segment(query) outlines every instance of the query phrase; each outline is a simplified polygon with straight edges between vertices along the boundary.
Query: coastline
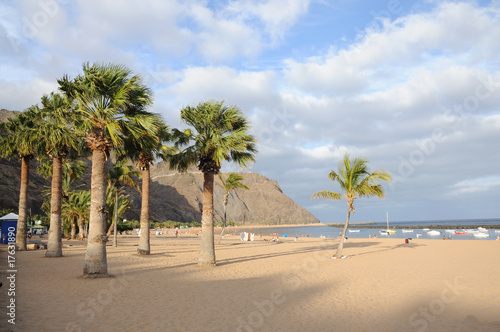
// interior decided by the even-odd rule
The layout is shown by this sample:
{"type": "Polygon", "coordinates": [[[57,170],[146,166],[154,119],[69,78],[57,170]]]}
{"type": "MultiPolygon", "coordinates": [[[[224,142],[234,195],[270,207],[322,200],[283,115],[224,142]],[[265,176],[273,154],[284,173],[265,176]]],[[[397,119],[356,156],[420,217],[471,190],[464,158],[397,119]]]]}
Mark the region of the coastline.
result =
{"type": "MultiPolygon", "coordinates": [[[[500,225],[493,225],[489,224],[483,225],[479,224],[477,225],[441,225],[435,224],[437,225],[416,225],[410,226],[394,225],[390,225],[389,229],[423,229],[427,228],[432,229],[477,229],[478,227],[482,227],[488,229],[500,229],[500,225]]],[[[354,224],[349,224],[349,228],[370,229],[387,229],[388,226],[372,224],[374,225],[354,224]]],[[[343,223],[342,225],[336,223],[334,224],[325,224],[325,226],[337,228],[343,227],[343,223]]]]}
{"type": "MultiPolygon", "coordinates": [[[[231,229],[237,230],[238,229],[247,229],[268,228],[283,228],[304,227],[309,227],[324,226],[328,226],[328,224],[322,223],[315,223],[311,224],[296,224],[276,225],[254,225],[256,224],[251,225],[247,225],[229,226],[226,227],[226,230],[231,229]]],[[[222,229],[219,227],[215,229],[222,229]]]]}

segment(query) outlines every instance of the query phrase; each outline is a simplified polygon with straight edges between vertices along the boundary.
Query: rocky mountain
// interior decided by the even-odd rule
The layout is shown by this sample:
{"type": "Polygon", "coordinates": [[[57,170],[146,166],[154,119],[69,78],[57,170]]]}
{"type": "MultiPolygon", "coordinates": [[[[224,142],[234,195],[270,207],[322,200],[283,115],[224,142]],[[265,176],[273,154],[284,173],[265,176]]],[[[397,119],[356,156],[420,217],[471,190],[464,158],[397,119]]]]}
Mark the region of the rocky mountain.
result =
{"type": "MultiPolygon", "coordinates": [[[[230,191],[228,202],[226,209],[227,220],[240,224],[270,224],[274,225],[285,224],[310,223],[319,222],[315,217],[283,193],[278,183],[256,173],[242,172],[243,179],[242,183],[248,186],[250,190],[239,189],[230,191]]],[[[166,162],[161,162],[152,166],[151,173],[151,218],[159,221],[174,220],[186,222],[201,221],[203,185],[203,174],[195,169],[185,173],[180,173],[170,170],[166,162]]],[[[223,217],[223,191],[220,181],[217,176],[215,180],[214,197],[215,221],[221,221],[223,217]]],[[[135,202],[140,202],[139,193],[132,193],[135,202]]],[[[226,179],[229,173],[222,173],[222,177],[226,179]]]]}
{"type": "MultiPolygon", "coordinates": [[[[227,220],[240,225],[247,224],[269,224],[273,225],[288,224],[302,224],[319,222],[315,217],[284,194],[277,182],[255,173],[243,172],[243,183],[250,187],[250,190],[234,190],[230,192],[227,208],[227,220]]],[[[150,217],[153,221],[162,222],[170,220],[184,222],[201,221],[203,185],[203,174],[195,168],[185,173],[180,173],[170,170],[166,162],[159,162],[151,167],[151,184],[150,217]]],[[[8,160],[0,159],[0,208],[10,208],[17,212],[20,182],[20,161],[16,159],[8,160]]],[[[36,173],[36,162],[34,159],[30,167],[29,204],[32,214],[41,213],[40,207],[43,201],[41,191],[50,187],[50,179],[46,179],[36,173]]],[[[223,190],[220,185],[220,181],[217,176],[215,180],[214,197],[215,221],[221,221],[223,217],[223,190]]],[[[126,216],[127,219],[139,220],[141,199],[139,191],[127,190],[133,202],[133,207],[126,216]]],[[[81,183],[81,189],[90,189],[90,164],[81,183]]],[[[1,110],[0,115],[3,119],[11,116],[12,112],[1,110]]],[[[227,179],[228,173],[222,173],[223,178],[227,179]]]]}

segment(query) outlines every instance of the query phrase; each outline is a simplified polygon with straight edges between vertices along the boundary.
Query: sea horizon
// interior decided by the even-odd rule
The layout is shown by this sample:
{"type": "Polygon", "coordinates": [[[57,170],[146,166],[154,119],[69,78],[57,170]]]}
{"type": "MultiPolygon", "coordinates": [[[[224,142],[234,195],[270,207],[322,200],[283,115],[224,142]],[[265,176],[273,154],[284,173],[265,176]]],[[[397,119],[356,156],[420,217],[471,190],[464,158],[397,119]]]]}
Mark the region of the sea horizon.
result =
{"type": "MultiPolygon", "coordinates": [[[[396,229],[397,234],[383,235],[380,234],[381,228],[370,228],[366,222],[362,223],[350,223],[348,230],[358,229],[358,226],[364,225],[364,228],[359,228],[359,232],[347,232],[345,237],[352,238],[368,238],[372,237],[385,238],[399,238],[403,239],[410,238],[415,239],[417,238],[442,239],[444,235],[446,239],[475,240],[479,240],[470,233],[466,234],[456,234],[445,231],[453,229],[461,230],[466,226],[474,226],[473,229],[482,226],[499,226],[498,228],[488,229],[489,237],[480,240],[497,240],[497,236],[500,236],[500,218],[477,218],[475,219],[459,219],[437,220],[413,221],[399,221],[389,222],[389,229],[397,228],[399,226],[407,228],[409,227],[442,226],[442,228],[432,229],[441,233],[438,235],[429,235],[422,229],[414,229],[413,232],[404,232],[400,229],[396,229]]],[[[300,237],[313,237],[336,238],[340,236],[344,227],[335,227],[330,225],[339,225],[339,223],[323,223],[324,226],[319,225],[311,226],[282,227],[278,225],[274,226],[268,226],[260,228],[256,226],[246,228],[245,226],[238,226],[237,232],[247,231],[265,237],[269,237],[271,233],[277,233],[281,236],[302,238],[300,237]]],[[[386,222],[370,222],[375,227],[381,227],[386,226],[386,222]]]]}

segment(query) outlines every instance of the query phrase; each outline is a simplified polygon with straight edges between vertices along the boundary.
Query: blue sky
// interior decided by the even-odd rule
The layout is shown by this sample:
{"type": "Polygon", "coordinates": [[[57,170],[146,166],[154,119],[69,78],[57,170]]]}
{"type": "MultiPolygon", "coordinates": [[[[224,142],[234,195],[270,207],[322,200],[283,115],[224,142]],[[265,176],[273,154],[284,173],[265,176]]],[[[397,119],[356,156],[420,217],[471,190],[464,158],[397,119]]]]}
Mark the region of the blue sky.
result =
{"type": "MultiPolygon", "coordinates": [[[[39,102],[41,96],[57,89],[56,80],[66,74],[76,77],[85,61],[122,63],[143,76],[155,93],[155,103],[151,110],[162,115],[170,126],[183,127],[178,114],[182,107],[210,99],[224,100],[241,108],[252,122],[252,132],[259,140],[257,160],[250,170],[278,181],[285,193],[324,222],[343,222],[347,203],[309,199],[313,192],[339,188],[326,177],[347,151],[353,156],[369,158],[371,170],[384,168],[395,176],[384,199],[358,199],[353,222],[383,221],[387,210],[394,221],[479,218],[500,218],[500,1],[426,1],[392,0],[388,1],[272,0],[201,1],[123,0],[118,7],[113,1],[22,0],[1,2],[0,10],[0,108],[22,110],[39,102]]],[[[239,170],[233,165],[224,165],[226,172],[239,170]]]]}

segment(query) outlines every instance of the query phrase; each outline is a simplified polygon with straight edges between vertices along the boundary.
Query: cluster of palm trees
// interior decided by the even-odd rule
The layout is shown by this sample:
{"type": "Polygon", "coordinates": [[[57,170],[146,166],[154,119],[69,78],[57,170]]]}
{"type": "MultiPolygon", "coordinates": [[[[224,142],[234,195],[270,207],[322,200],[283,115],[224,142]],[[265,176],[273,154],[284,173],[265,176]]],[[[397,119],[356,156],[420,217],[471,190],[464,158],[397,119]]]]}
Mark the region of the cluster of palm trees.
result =
{"type": "MultiPolygon", "coordinates": [[[[150,254],[149,223],[149,198],[150,166],[158,159],[168,160],[171,168],[185,171],[195,164],[204,175],[201,248],[198,265],[215,265],[213,196],[214,176],[218,174],[224,161],[232,161],[243,167],[254,161],[256,150],[256,139],[248,133],[249,123],[237,106],[226,107],[223,102],[211,101],[203,102],[195,107],[187,106],[181,110],[181,118],[190,128],[185,130],[169,129],[160,116],[146,111],[153,103],[153,93],[142,80],[140,75],[134,75],[126,66],[111,64],[85,63],[81,74],[72,79],[67,75],[58,80],[59,91],[42,97],[40,105],[33,106],[2,125],[0,144],[2,157],[19,157],[21,161],[21,186],[19,202],[19,217],[16,244],[19,250],[26,250],[26,233],[29,163],[33,158],[50,160],[50,174],[52,178],[50,200],[50,229],[46,257],[62,257],[61,218],[63,206],[78,201],[89,210],[88,238],[83,273],[86,278],[108,276],[106,252],[107,232],[107,214],[106,199],[109,194],[109,187],[113,188],[116,208],[119,197],[123,179],[108,181],[107,167],[112,151],[119,161],[129,160],[135,163],[142,175],[141,202],[141,231],[138,254],[150,254]],[[64,165],[69,161],[90,154],[92,163],[90,198],[82,192],[76,192],[63,202],[63,191],[64,165]]],[[[80,234],[83,234],[82,213],[76,209],[71,215],[79,224],[80,234]]]]}
{"type": "MultiPolygon", "coordinates": [[[[50,229],[46,257],[62,257],[62,214],[72,220],[71,235],[75,236],[77,223],[79,230],[79,238],[88,237],[83,273],[85,277],[107,277],[106,242],[113,229],[116,237],[117,216],[127,208],[127,199],[123,194],[123,185],[138,187],[133,177],[142,176],[139,254],[150,255],[149,219],[150,167],[158,159],[167,160],[171,168],[184,172],[194,165],[204,174],[201,248],[197,264],[204,266],[215,266],[213,191],[215,177],[220,171],[223,161],[232,161],[244,168],[254,161],[257,140],[247,132],[251,126],[237,105],[228,107],[219,101],[200,102],[196,107],[187,106],[180,110],[181,120],[191,128],[183,130],[170,129],[158,115],[146,111],[153,103],[153,94],[140,77],[121,65],[94,63],[85,63],[81,74],[72,79],[67,75],[58,80],[59,90],[41,98],[41,107],[34,105],[1,125],[0,132],[0,152],[2,157],[19,157],[21,161],[21,186],[19,198],[19,215],[16,244],[19,250],[26,250],[27,204],[30,161],[35,157],[43,162],[46,176],[51,176],[50,203],[47,210],[50,216],[50,229]],[[92,164],[90,191],[70,191],[71,181],[83,172],[77,162],[69,162],[90,155],[92,164]],[[112,227],[107,228],[109,204],[113,206],[114,213],[112,227]],[[111,168],[107,166],[112,151],[118,162],[111,168]],[[134,162],[139,171],[134,171],[125,161],[134,162]],[[84,219],[88,216],[88,232],[84,232],[84,219]]],[[[343,195],[349,204],[342,240],[345,234],[356,197],[385,196],[380,180],[390,181],[391,177],[386,171],[380,170],[370,173],[367,169],[367,160],[356,158],[352,160],[346,154],[337,172],[331,171],[328,178],[339,183],[344,195],[328,191],[317,192],[311,197],[340,200],[343,195]]],[[[224,228],[226,224],[225,210],[229,191],[233,189],[248,189],[238,174],[232,174],[225,180],[220,178],[224,191],[224,228]]],[[[335,257],[341,257],[343,245],[341,240],[335,257]]]]}

